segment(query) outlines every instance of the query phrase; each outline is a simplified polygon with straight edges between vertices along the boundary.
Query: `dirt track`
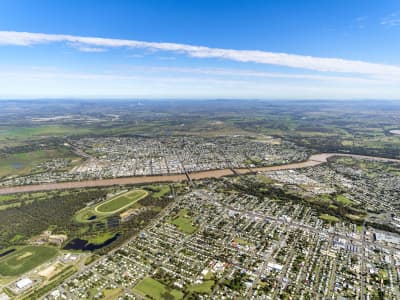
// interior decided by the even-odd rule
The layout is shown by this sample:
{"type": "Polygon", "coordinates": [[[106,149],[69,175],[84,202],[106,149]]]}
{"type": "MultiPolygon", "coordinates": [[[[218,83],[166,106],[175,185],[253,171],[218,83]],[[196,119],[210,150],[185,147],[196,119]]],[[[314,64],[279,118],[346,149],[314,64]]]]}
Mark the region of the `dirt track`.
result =
{"type": "MultiPolygon", "coordinates": [[[[103,187],[119,185],[165,182],[178,182],[187,180],[186,174],[177,174],[174,175],[144,176],[108,179],[90,180],[70,182],[51,183],[0,188],[0,195],[10,194],[24,192],[30,192],[56,190],[90,187],[103,187]]],[[[400,162],[400,159],[390,159],[379,157],[364,156],[351,154],[329,153],[323,153],[310,156],[309,159],[303,162],[276,166],[254,168],[250,169],[246,168],[242,168],[233,170],[229,169],[202,171],[189,174],[190,178],[192,179],[217,178],[237,174],[247,174],[253,172],[259,172],[296,169],[315,166],[327,162],[327,159],[334,156],[341,156],[359,158],[370,159],[378,161],[383,161],[400,162]]]]}

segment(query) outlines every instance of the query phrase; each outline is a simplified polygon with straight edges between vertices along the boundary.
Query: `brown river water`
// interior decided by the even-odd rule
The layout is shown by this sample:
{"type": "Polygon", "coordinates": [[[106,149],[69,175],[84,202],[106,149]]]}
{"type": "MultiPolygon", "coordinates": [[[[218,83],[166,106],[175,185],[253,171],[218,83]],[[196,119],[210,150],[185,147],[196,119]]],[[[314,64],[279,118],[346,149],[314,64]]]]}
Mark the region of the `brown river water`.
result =
{"type": "MultiPolygon", "coordinates": [[[[9,187],[0,188],[0,195],[11,194],[15,193],[44,191],[91,187],[103,187],[119,185],[154,183],[171,182],[178,182],[187,180],[186,174],[176,174],[174,175],[140,176],[119,178],[89,180],[69,182],[49,183],[33,185],[28,185],[9,187]]],[[[189,173],[189,176],[192,180],[210,178],[216,178],[238,174],[247,174],[255,172],[262,172],[282,170],[296,169],[316,166],[321,164],[327,162],[328,158],[335,156],[350,157],[367,159],[371,159],[377,161],[383,161],[400,162],[400,159],[390,159],[379,157],[365,156],[349,154],[333,153],[323,153],[319,154],[311,155],[306,161],[275,166],[252,168],[228,169],[212,170],[189,173]]]]}

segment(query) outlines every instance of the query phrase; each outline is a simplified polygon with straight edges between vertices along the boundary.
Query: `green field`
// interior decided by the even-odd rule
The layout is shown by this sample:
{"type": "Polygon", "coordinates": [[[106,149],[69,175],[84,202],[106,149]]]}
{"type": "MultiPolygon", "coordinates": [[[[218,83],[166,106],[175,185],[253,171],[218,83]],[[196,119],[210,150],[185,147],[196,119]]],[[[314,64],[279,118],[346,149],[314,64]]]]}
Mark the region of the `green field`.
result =
{"type": "Polygon", "coordinates": [[[25,127],[10,128],[6,128],[0,129],[0,140],[21,140],[30,139],[34,137],[43,137],[71,135],[74,135],[88,133],[91,131],[89,129],[73,127],[69,126],[53,125],[49,125],[47,126],[25,127]]]}
{"type": "Polygon", "coordinates": [[[93,209],[94,208],[84,208],[84,209],[76,213],[75,218],[76,221],[82,223],[89,223],[94,221],[98,221],[99,219],[96,213],[93,209]],[[93,216],[97,217],[93,220],[89,220],[90,216],[91,218],[93,216]]]}
{"type": "Polygon", "coordinates": [[[328,214],[322,214],[318,217],[321,219],[328,222],[333,223],[337,222],[340,220],[336,217],[328,214]]]}
{"type": "Polygon", "coordinates": [[[115,233],[111,232],[106,232],[102,233],[99,233],[98,235],[90,237],[87,238],[88,242],[89,243],[97,245],[101,244],[115,236],[115,233]]]}
{"type": "Polygon", "coordinates": [[[148,277],[139,282],[135,287],[134,290],[140,294],[151,299],[157,300],[166,299],[183,299],[183,294],[180,290],[171,289],[167,287],[161,283],[153,279],[148,277]]]}
{"type": "Polygon", "coordinates": [[[131,191],[115,197],[99,205],[95,208],[95,211],[99,213],[115,213],[124,209],[130,206],[140,200],[144,198],[148,195],[148,192],[144,190],[134,190],[132,191],[131,191]]]}
{"type": "Polygon", "coordinates": [[[346,206],[350,206],[354,204],[355,203],[346,197],[342,195],[337,195],[336,198],[337,201],[346,206]]]}
{"type": "Polygon", "coordinates": [[[212,292],[212,288],[215,282],[213,281],[215,280],[207,280],[200,284],[196,284],[188,286],[187,290],[190,292],[193,292],[201,294],[209,294],[212,292]]]}
{"type": "Polygon", "coordinates": [[[58,253],[57,249],[51,247],[41,246],[26,246],[7,256],[0,260],[0,276],[17,276],[25,273],[40,265],[48,260],[52,258],[58,253]]]}
{"type": "Polygon", "coordinates": [[[63,158],[74,159],[79,160],[79,158],[67,149],[59,149],[57,150],[39,150],[30,152],[20,153],[11,154],[7,156],[0,159],[0,177],[4,177],[12,175],[27,175],[33,172],[39,172],[44,171],[37,167],[39,164],[52,159],[59,158],[63,158]]]}
{"type": "Polygon", "coordinates": [[[191,218],[187,215],[187,211],[186,209],[182,209],[177,216],[176,216],[169,222],[179,228],[177,229],[185,233],[191,234],[195,232],[197,228],[193,225],[193,222],[191,218]]]}
{"type": "Polygon", "coordinates": [[[170,193],[170,189],[169,185],[152,185],[150,186],[145,186],[144,188],[152,192],[152,197],[158,199],[170,193]]]}

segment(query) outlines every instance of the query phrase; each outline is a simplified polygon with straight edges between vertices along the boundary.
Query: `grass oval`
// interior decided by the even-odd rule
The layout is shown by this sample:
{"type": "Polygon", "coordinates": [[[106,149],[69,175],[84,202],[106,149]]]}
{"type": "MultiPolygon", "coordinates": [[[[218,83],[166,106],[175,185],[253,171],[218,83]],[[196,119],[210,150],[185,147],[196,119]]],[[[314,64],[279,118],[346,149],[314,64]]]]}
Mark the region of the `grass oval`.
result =
{"type": "Polygon", "coordinates": [[[148,195],[148,192],[144,190],[134,190],[128,192],[121,195],[119,195],[109,200],[98,205],[94,210],[98,213],[115,213],[124,209],[132,205],[138,201],[144,198],[148,195]]]}

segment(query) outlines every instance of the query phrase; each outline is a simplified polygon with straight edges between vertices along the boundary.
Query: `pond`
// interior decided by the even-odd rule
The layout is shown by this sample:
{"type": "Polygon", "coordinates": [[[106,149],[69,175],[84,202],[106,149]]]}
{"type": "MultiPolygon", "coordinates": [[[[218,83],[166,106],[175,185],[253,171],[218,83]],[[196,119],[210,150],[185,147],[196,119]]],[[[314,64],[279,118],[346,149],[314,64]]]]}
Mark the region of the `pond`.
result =
{"type": "Polygon", "coordinates": [[[18,170],[23,168],[24,167],[23,164],[19,163],[14,163],[13,166],[14,169],[18,170]]]}
{"type": "Polygon", "coordinates": [[[0,253],[0,257],[3,257],[17,250],[15,249],[11,249],[9,250],[8,250],[2,253],[0,253]]]}
{"type": "Polygon", "coordinates": [[[88,241],[83,239],[77,238],[74,239],[69,242],[64,248],[64,250],[73,250],[90,251],[94,251],[102,248],[109,245],[117,239],[120,235],[119,233],[107,240],[100,244],[96,244],[88,243],[88,241]]]}

